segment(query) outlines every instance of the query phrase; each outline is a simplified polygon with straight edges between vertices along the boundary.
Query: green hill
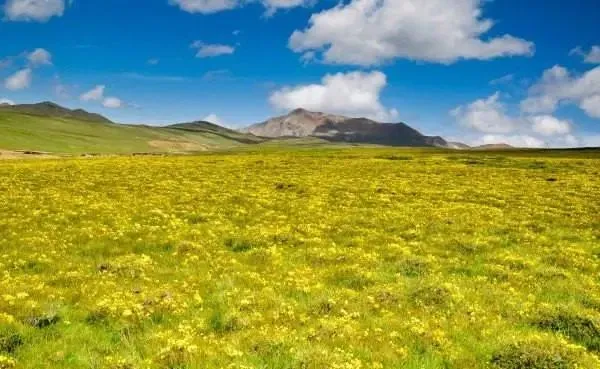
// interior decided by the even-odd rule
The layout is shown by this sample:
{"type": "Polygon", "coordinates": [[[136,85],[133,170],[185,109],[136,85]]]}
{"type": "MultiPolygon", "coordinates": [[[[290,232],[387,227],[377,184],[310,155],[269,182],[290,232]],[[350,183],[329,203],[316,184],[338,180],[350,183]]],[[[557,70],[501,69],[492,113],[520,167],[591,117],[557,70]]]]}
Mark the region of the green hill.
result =
{"type": "Polygon", "coordinates": [[[263,141],[255,136],[243,134],[205,122],[181,124],[168,127],[158,127],[116,124],[102,116],[79,110],[70,110],[51,103],[41,103],[29,105],[5,106],[0,107],[0,149],[9,150],[25,150],[58,153],[125,153],[148,152],[186,152],[233,148],[263,141]]]}

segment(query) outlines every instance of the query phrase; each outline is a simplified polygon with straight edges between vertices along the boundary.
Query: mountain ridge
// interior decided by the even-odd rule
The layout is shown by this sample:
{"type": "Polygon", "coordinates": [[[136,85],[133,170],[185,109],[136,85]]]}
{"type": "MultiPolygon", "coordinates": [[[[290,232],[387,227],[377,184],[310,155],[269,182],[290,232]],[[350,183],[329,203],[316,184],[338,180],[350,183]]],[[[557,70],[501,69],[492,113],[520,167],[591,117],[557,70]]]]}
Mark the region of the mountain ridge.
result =
{"type": "Polygon", "coordinates": [[[344,142],[374,144],[393,146],[436,147],[450,148],[450,144],[440,136],[426,136],[405,123],[382,123],[364,117],[355,118],[318,112],[312,112],[302,108],[298,108],[285,115],[275,117],[260,123],[254,124],[243,129],[242,132],[250,133],[262,137],[276,138],[291,137],[317,137],[332,142],[344,142]]]}
{"type": "Polygon", "coordinates": [[[31,150],[53,152],[179,152],[201,151],[266,143],[271,142],[276,145],[294,145],[298,142],[317,144],[368,144],[401,147],[434,147],[454,149],[471,149],[466,145],[447,141],[442,137],[425,135],[405,123],[382,123],[366,118],[356,118],[319,112],[313,112],[300,108],[291,112],[239,130],[235,130],[202,120],[159,126],[124,124],[116,123],[101,115],[80,109],[69,109],[52,102],[47,101],[35,104],[0,105],[0,149],[31,150]]]}
{"type": "Polygon", "coordinates": [[[16,105],[4,104],[0,105],[0,110],[17,112],[26,114],[46,117],[69,118],[101,123],[114,123],[109,119],[97,113],[91,113],[81,108],[75,109],[70,109],[49,101],[42,101],[44,102],[29,104],[20,104],[16,105]]]}

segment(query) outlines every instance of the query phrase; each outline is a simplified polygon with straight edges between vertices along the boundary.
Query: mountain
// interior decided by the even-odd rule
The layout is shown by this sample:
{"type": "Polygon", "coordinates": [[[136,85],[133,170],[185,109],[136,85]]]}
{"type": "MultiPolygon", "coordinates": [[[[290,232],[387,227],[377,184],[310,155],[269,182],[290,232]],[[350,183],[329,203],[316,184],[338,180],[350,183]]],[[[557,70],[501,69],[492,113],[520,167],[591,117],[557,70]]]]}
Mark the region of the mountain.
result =
{"type": "Polygon", "coordinates": [[[352,118],[298,109],[285,116],[277,117],[247,128],[244,132],[237,131],[204,121],[180,123],[162,127],[142,125],[130,125],[114,123],[102,116],[79,109],[69,109],[50,102],[7,106],[0,106],[0,150],[79,154],[88,153],[94,154],[188,152],[228,149],[260,144],[262,146],[309,146],[328,145],[334,143],[369,144],[396,146],[431,147],[453,147],[441,137],[429,137],[403,123],[381,123],[365,118],[352,118]]]}
{"type": "Polygon", "coordinates": [[[333,115],[316,112],[311,112],[304,109],[297,109],[286,115],[273,118],[261,123],[250,126],[242,130],[242,132],[249,133],[257,136],[274,138],[281,137],[305,137],[312,136],[316,129],[321,126],[330,123],[337,123],[350,119],[343,116],[333,115]]]}
{"type": "Polygon", "coordinates": [[[52,103],[45,102],[37,104],[9,106],[0,106],[0,150],[79,154],[88,153],[108,154],[121,153],[191,152],[234,148],[262,142],[264,139],[238,132],[206,122],[183,123],[167,127],[117,124],[101,116],[78,109],[71,110],[52,103]]]}
{"type": "Polygon", "coordinates": [[[428,146],[443,147],[448,147],[448,143],[442,137],[429,137],[422,134],[418,131],[403,123],[381,123],[365,118],[350,118],[342,116],[308,111],[304,109],[296,109],[287,115],[278,117],[248,127],[242,131],[251,133],[257,136],[274,138],[275,137],[318,137],[333,142],[344,142],[399,146],[409,146],[424,147],[428,146]]]}
{"type": "Polygon", "coordinates": [[[109,119],[99,114],[90,113],[82,109],[78,109],[72,110],[61,106],[51,102],[44,102],[33,104],[8,105],[6,104],[0,105],[0,111],[11,111],[26,114],[47,117],[76,119],[85,121],[103,123],[113,123],[109,119]]]}

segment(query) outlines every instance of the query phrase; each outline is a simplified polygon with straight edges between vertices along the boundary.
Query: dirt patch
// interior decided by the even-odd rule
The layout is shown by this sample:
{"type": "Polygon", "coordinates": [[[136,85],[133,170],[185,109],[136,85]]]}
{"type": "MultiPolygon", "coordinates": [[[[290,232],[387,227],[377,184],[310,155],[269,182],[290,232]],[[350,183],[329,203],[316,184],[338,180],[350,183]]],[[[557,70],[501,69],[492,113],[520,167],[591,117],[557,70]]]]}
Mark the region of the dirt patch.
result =
{"type": "Polygon", "coordinates": [[[200,144],[191,142],[178,141],[160,140],[154,140],[147,142],[151,147],[156,148],[161,150],[176,151],[208,151],[208,146],[200,144]]]}
{"type": "Polygon", "coordinates": [[[27,151],[19,151],[1,150],[0,148],[0,160],[5,159],[22,159],[45,158],[56,158],[57,156],[47,153],[27,151]]]}

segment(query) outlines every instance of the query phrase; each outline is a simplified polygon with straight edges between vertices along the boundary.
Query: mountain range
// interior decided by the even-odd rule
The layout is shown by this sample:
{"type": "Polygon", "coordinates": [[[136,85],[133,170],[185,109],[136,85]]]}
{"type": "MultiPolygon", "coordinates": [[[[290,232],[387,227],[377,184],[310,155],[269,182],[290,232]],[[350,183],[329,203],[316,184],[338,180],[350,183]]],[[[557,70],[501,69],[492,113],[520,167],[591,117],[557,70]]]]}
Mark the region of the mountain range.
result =
{"type": "MultiPolygon", "coordinates": [[[[51,102],[43,102],[36,104],[10,105],[0,103],[0,150],[36,150],[59,153],[123,153],[146,152],[183,152],[202,151],[272,143],[284,145],[304,144],[317,145],[346,144],[366,144],[390,146],[431,147],[454,149],[471,149],[466,144],[450,142],[439,136],[427,136],[404,123],[382,123],[366,118],[356,118],[297,109],[287,114],[238,130],[229,129],[209,122],[201,121],[174,124],[161,127],[141,125],[116,124],[104,116],[79,109],[69,109],[51,102]]],[[[497,148],[507,148],[504,144],[497,148]]]]}
{"type": "Polygon", "coordinates": [[[248,127],[242,131],[261,137],[275,138],[280,137],[316,137],[332,142],[338,142],[372,144],[392,146],[433,147],[449,148],[450,144],[441,137],[433,136],[426,136],[404,123],[382,123],[366,118],[355,118],[308,111],[304,109],[297,109],[286,115],[277,117],[248,127]]]}

